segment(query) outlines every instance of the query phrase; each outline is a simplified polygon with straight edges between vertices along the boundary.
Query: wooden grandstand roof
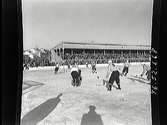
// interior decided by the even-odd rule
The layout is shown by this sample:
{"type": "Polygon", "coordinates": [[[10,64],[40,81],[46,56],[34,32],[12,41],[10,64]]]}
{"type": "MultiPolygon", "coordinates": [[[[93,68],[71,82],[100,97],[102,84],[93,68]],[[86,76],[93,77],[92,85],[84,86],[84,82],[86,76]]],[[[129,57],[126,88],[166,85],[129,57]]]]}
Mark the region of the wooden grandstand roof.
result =
{"type": "Polygon", "coordinates": [[[87,43],[71,42],[61,42],[61,43],[57,45],[52,49],[57,49],[61,48],[68,49],[98,49],[113,50],[151,50],[151,46],[149,45],[129,45],[113,44],[99,43],[89,42],[91,43],[87,43]]]}

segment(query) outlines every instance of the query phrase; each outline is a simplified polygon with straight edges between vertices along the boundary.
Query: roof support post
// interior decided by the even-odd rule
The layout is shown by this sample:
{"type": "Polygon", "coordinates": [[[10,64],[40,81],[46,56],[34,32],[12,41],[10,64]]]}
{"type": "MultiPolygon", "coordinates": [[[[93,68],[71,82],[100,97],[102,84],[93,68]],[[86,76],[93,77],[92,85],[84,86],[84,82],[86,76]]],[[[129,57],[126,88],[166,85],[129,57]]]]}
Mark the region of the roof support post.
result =
{"type": "Polygon", "coordinates": [[[64,59],[64,42],[62,42],[62,46],[63,56],[63,61],[64,59]]]}
{"type": "Polygon", "coordinates": [[[63,53],[63,61],[64,59],[64,48],[62,49],[63,53]]]}

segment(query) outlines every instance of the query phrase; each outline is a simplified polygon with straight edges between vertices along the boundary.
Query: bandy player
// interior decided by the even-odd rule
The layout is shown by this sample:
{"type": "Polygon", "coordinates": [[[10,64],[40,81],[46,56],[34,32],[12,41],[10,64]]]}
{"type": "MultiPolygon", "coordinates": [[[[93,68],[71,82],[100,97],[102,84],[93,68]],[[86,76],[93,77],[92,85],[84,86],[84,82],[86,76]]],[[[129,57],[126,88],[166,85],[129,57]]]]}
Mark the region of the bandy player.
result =
{"type": "Polygon", "coordinates": [[[105,85],[106,83],[107,90],[110,91],[112,90],[112,88],[114,81],[115,81],[118,87],[119,88],[116,88],[121,90],[120,83],[120,71],[119,70],[112,61],[113,60],[109,60],[108,63],[107,72],[106,76],[106,80],[103,80],[103,85],[105,85]]]}
{"type": "Polygon", "coordinates": [[[78,86],[82,85],[81,84],[82,79],[81,75],[81,71],[77,65],[75,64],[76,65],[72,65],[71,71],[72,81],[72,85],[77,87],[78,86]]]}

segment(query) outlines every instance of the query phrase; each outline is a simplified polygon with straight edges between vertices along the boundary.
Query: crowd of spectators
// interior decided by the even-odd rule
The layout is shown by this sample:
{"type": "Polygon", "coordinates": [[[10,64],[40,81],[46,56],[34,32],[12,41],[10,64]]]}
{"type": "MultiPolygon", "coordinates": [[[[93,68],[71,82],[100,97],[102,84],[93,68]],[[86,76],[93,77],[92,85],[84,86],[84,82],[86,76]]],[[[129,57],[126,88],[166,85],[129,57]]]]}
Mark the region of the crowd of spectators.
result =
{"type": "Polygon", "coordinates": [[[74,54],[70,54],[66,53],[64,56],[65,64],[71,64],[75,62],[77,62],[77,63],[82,65],[83,64],[89,63],[89,64],[93,61],[94,61],[98,64],[100,64],[107,63],[109,59],[112,59],[114,63],[121,63],[128,59],[130,63],[131,62],[145,62],[149,61],[150,54],[133,53],[129,54],[130,53],[121,53],[123,54],[119,53],[111,54],[112,53],[108,54],[99,53],[93,54],[94,53],[90,54],[86,53],[74,54]]]}
{"type": "MultiPolygon", "coordinates": [[[[91,64],[92,62],[96,62],[98,64],[102,64],[107,63],[109,59],[113,60],[114,63],[121,63],[128,59],[130,63],[131,62],[148,62],[149,60],[150,54],[148,53],[114,53],[95,53],[97,54],[91,53],[78,53],[74,54],[66,53],[64,55],[60,54],[59,56],[61,56],[63,60],[62,64],[67,65],[71,65],[75,63],[79,64],[80,65],[91,64]]],[[[48,57],[49,56],[45,56],[41,57],[35,56],[32,60],[30,57],[26,56],[24,56],[23,61],[23,65],[31,67],[46,66],[53,66],[55,65],[54,62],[50,62],[50,61],[48,57]]]]}

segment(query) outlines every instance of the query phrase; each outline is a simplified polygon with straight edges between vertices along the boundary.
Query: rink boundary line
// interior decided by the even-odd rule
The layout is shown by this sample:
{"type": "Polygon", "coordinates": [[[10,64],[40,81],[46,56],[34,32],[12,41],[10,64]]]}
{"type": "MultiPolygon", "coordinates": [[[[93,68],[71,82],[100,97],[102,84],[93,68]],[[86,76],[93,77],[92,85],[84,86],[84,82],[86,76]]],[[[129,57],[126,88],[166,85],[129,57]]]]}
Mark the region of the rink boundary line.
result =
{"type": "MultiPolygon", "coordinates": [[[[42,67],[35,67],[31,68],[30,66],[29,70],[31,71],[42,70],[52,70],[56,67],[54,66],[46,66],[42,67]]],[[[150,62],[139,62],[141,63],[137,62],[133,62],[135,63],[130,63],[130,65],[142,65],[143,64],[150,65],[150,62]]],[[[108,64],[97,64],[96,67],[107,67],[108,64]]],[[[113,63],[117,66],[121,66],[125,63],[113,63]]],[[[67,68],[66,69],[68,68],[67,64],[66,66],[62,67],[64,66],[60,66],[60,70],[61,69],[67,68]]],[[[86,65],[79,65],[79,68],[86,68],[86,65]]],[[[88,67],[90,68],[91,66],[89,63],[88,67]]]]}
{"type": "Polygon", "coordinates": [[[29,88],[28,88],[24,90],[22,90],[22,95],[23,95],[30,92],[43,86],[44,84],[39,85],[41,84],[37,85],[30,86],[29,88]]]}
{"type": "Polygon", "coordinates": [[[34,81],[23,81],[23,85],[24,84],[29,86],[31,86],[25,89],[22,88],[22,93],[23,95],[36,89],[43,86],[44,85],[46,84],[34,81]],[[28,83],[25,82],[35,82],[39,84],[33,85],[32,85],[28,83]]]}

